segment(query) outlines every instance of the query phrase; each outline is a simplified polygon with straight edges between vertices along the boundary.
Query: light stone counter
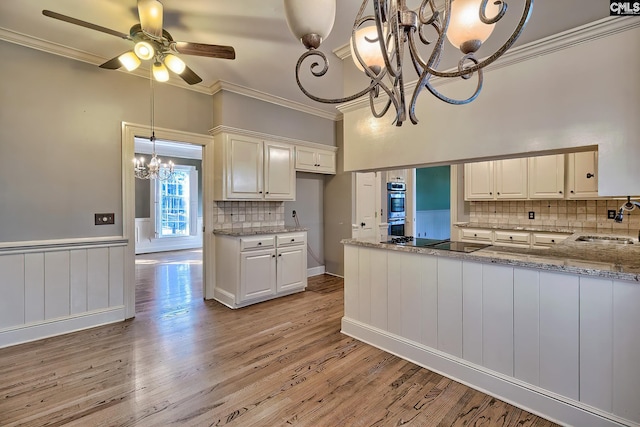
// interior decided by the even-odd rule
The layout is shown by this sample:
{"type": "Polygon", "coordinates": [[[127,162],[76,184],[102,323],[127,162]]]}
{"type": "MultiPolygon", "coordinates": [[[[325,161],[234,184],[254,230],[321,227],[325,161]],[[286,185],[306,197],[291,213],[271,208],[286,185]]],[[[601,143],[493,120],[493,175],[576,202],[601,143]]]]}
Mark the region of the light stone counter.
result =
{"type": "Polygon", "coordinates": [[[536,232],[563,233],[571,234],[575,233],[588,234],[627,235],[637,237],[639,232],[637,229],[632,229],[608,230],[604,233],[602,229],[569,226],[559,225],[525,225],[507,224],[479,223],[465,222],[463,223],[455,223],[454,226],[458,228],[484,229],[495,230],[510,230],[536,232]]]}
{"type": "Polygon", "coordinates": [[[257,235],[270,234],[285,233],[294,232],[304,232],[308,231],[308,228],[291,226],[269,226],[267,227],[243,228],[221,229],[215,229],[212,234],[219,235],[233,236],[236,237],[257,235]]]}
{"type": "Polygon", "coordinates": [[[417,247],[383,243],[373,239],[343,239],[342,244],[370,247],[391,250],[440,256],[506,265],[531,268],[550,271],[556,271],[621,280],[640,282],[640,244],[636,238],[633,244],[627,245],[580,242],[575,241],[576,236],[593,233],[576,233],[565,241],[547,249],[535,249],[498,246],[492,246],[470,253],[455,252],[425,247],[417,247]]]}

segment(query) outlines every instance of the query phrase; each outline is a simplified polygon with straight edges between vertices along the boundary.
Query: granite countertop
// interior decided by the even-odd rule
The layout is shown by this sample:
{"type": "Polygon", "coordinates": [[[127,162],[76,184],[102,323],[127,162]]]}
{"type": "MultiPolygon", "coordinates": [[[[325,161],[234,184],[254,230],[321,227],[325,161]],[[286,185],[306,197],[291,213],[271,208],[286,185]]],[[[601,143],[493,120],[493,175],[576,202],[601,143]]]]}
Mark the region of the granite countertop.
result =
{"type": "Polygon", "coordinates": [[[546,249],[535,249],[500,246],[489,246],[471,253],[456,252],[424,247],[405,246],[385,243],[381,243],[375,239],[343,239],[342,244],[361,246],[463,259],[544,270],[565,272],[583,275],[595,276],[610,279],[640,282],[640,244],[636,238],[631,245],[579,242],[574,238],[587,233],[576,233],[564,241],[546,249]]]}
{"type": "Polygon", "coordinates": [[[576,233],[589,234],[628,235],[633,237],[638,235],[638,230],[617,229],[603,231],[602,229],[569,226],[567,225],[526,225],[506,224],[484,223],[476,223],[467,222],[463,223],[455,223],[454,226],[460,228],[484,229],[499,230],[507,230],[556,233],[572,234],[576,233]]]}
{"type": "Polygon", "coordinates": [[[265,227],[243,228],[219,229],[213,230],[213,234],[219,235],[232,236],[236,237],[257,235],[282,233],[297,232],[307,232],[309,228],[292,226],[269,226],[265,227]]]}

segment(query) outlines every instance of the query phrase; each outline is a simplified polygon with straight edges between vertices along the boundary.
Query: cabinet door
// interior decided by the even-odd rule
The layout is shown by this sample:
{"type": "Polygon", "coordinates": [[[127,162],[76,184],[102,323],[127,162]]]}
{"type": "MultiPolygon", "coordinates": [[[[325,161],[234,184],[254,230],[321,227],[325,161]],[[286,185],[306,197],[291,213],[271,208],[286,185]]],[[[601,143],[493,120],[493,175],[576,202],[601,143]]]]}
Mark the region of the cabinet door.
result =
{"type": "Polygon", "coordinates": [[[567,155],[568,171],[568,183],[567,187],[568,193],[568,198],[575,199],[594,198],[598,197],[597,160],[597,152],[581,152],[579,153],[571,153],[567,155]]]}
{"type": "Polygon", "coordinates": [[[336,157],[335,152],[319,150],[317,153],[317,168],[318,172],[330,174],[336,174],[336,157]]]}
{"type": "Polygon", "coordinates": [[[265,161],[264,169],[265,183],[265,191],[264,198],[276,200],[295,200],[295,177],[293,147],[285,144],[281,144],[265,141],[264,145],[265,161]]]}
{"type": "Polygon", "coordinates": [[[529,198],[534,199],[564,199],[564,154],[559,155],[539,156],[529,158],[529,198]]]}
{"type": "Polygon", "coordinates": [[[465,200],[494,200],[494,185],[493,162],[480,162],[468,163],[464,165],[465,196],[465,200]]]}
{"type": "Polygon", "coordinates": [[[314,172],[317,168],[317,154],[315,150],[309,148],[303,147],[296,147],[296,153],[295,166],[297,170],[307,171],[314,172]]]}
{"type": "Polygon", "coordinates": [[[387,182],[406,182],[406,180],[407,174],[405,169],[402,169],[398,170],[393,170],[387,171],[387,182]]]}
{"type": "Polygon", "coordinates": [[[528,194],[528,163],[527,158],[521,158],[517,159],[508,159],[495,162],[496,186],[496,199],[526,199],[528,194]]]}
{"type": "Polygon", "coordinates": [[[267,250],[249,251],[241,253],[240,277],[240,291],[238,304],[245,301],[276,295],[276,256],[275,249],[267,250]]]}
{"type": "Polygon", "coordinates": [[[230,135],[227,144],[227,151],[226,155],[227,161],[227,191],[226,197],[230,199],[263,199],[263,141],[253,138],[230,135]]]}
{"type": "Polygon", "coordinates": [[[278,249],[277,258],[277,293],[284,292],[294,289],[304,289],[307,283],[306,260],[306,246],[301,245],[292,247],[284,249],[278,249]]]}

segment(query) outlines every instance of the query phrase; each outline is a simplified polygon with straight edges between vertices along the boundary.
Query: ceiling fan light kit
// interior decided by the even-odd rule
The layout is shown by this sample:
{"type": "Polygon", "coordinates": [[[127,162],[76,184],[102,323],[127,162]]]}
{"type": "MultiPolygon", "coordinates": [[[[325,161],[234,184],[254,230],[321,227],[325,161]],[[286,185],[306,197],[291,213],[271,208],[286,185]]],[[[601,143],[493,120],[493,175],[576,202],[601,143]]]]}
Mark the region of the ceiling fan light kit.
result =
{"type": "Polygon", "coordinates": [[[406,0],[363,0],[353,25],[350,40],[352,58],[357,67],[370,78],[370,84],[361,91],[347,97],[330,99],[319,97],[309,92],[301,83],[300,72],[304,61],[310,57],[319,57],[320,61],[312,61],[309,70],[313,77],[323,77],[329,69],[328,59],[323,52],[317,50],[332,29],[335,16],[336,0],[283,0],[287,22],[292,33],[308,50],[300,56],[296,65],[296,81],[301,91],[309,98],[322,103],[339,104],[368,96],[373,117],[379,118],[385,115],[392,105],[395,110],[394,124],[401,126],[408,117],[413,124],[419,123],[415,113],[415,105],[422,90],[426,89],[437,98],[447,103],[456,105],[467,104],[477,98],[483,86],[483,69],[501,57],[519,38],[531,15],[534,0],[525,0],[518,23],[508,39],[491,55],[481,60],[474,55],[491,34],[495,26],[507,13],[507,3],[502,0],[492,0],[493,4],[489,5],[489,0],[444,0],[444,11],[438,8],[435,0],[422,0],[416,10],[408,9],[406,0]],[[461,99],[449,98],[435,88],[431,80],[434,76],[440,78],[459,78],[468,80],[475,76],[476,84],[475,90],[469,97],[461,99]],[[449,71],[437,70],[443,55],[445,39],[462,52],[456,69],[449,71]],[[418,78],[410,98],[405,95],[406,78],[403,72],[404,49],[408,49],[411,60],[408,68],[414,68],[418,78]],[[430,52],[423,53],[419,47],[430,46],[430,52]],[[373,12],[365,13],[372,2],[373,12]],[[430,33],[436,37],[429,38],[430,33]]]}
{"type": "Polygon", "coordinates": [[[235,59],[235,49],[230,46],[174,41],[170,33],[163,28],[163,5],[157,0],[137,0],[140,23],[132,26],[128,34],[123,33],[58,13],[47,10],[42,11],[43,15],[49,17],[128,40],[134,43],[133,50],[120,55],[101,64],[99,68],[114,70],[124,66],[129,72],[137,69],[141,64],[140,60],[151,61],[152,77],[159,81],[166,81],[170,78],[167,68],[179,76],[189,85],[200,83],[202,79],[179,58],[176,54],[228,59],[235,59]]]}

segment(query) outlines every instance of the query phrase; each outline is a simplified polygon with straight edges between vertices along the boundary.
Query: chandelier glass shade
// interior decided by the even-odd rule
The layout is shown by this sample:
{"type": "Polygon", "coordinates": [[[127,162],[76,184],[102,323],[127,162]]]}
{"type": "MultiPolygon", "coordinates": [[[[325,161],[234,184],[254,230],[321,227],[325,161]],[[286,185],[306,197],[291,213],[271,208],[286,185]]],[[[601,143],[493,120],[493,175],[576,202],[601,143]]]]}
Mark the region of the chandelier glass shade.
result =
{"type": "Polygon", "coordinates": [[[155,110],[154,105],[155,101],[154,86],[154,78],[150,76],[150,81],[151,95],[150,99],[151,125],[151,135],[149,139],[152,144],[152,156],[149,163],[145,163],[144,157],[140,157],[139,159],[134,158],[134,177],[140,179],[151,179],[164,181],[172,178],[174,174],[174,166],[173,162],[163,163],[161,159],[157,157],[156,148],[156,141],[154,125],[154,120],[155,110]]]}
{"type": "Polygon", "coordinates": [[[286,18],[293,35],[305,45],[307,51],[300,56],[296,66],[296,81],[301,91],[309,98],[322,103],[339,104],[368,96],[373,117],[380,118],[393,106],[395,110],[394,123],[399,126],[408,119],[414,124],[419,123],[414,110],[419,94],[425,89],[437,98],[449,104],[466,104],[477,98],[483,86],[483,69],[501,57],[518,39],[527,23],[533,7],[533,0],[525,0],[520,18],[508,39],[491,55],[481,60],[474,55],[491,34],[495,26],[507,13],[507,3],[502,0],[477,0],[444,0],[444,8],[439,10],[436,0],[422,0],[416,10],[408,9],[406,0],[363,0],[354,22],[350,40],[351,54],[356,66],[370,78],[370,84],[361,91],[347,97],[331,99],[319,97],[309,92],[301,83],[300,75],[303,64],[308,58],[314,59],[308,69],[313,77],[323,77],[329,69],[329,63],[325,54],[317,49],[328,34],[326,29],[331,30],[335,16],[336,0],[284,0],[286,18]],[[462,99],[449,98],[434,88],[432,77],[445,78],[475,79],[475,89],[469,97],[462,99]],[[445,39],[462,52],[456,69],[444,71],[438,69],[444,50],[445,39]],[[406,78],[403,66],[406,49],[410,57],[409,68],[413,68],[418,77],[411,96],[405,95],[406,78]],[[333,11],[333,15],[315,13],[316,9],[333,11]],[[425,53],[421,51],[426,47],[431,48],[425,53]]]}

